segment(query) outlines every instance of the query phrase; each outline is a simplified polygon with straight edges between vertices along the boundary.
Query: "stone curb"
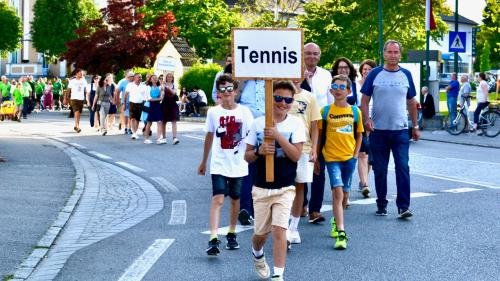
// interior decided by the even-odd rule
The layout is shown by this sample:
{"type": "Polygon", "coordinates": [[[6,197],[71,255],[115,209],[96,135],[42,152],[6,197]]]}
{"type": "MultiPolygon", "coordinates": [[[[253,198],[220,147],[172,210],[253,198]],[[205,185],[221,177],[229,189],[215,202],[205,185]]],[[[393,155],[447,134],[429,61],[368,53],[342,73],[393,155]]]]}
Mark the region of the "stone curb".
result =
{"type": "Polygon", "coordinates": [[[14,278],[10,281],[16,281],[25,280],[30,276],[41,261],[46,255],[56,239],[59,235],[69,219],[80,199],[85,187],[85,176],[82,165],[80,164],[78,159],[71,154],[69,150],[73,148],[50,139],[43,138],[60,149],[69,156],[76,171],[75,178],[75,185],[72,193],[67,201],[65,206],[60,212],[56,220],[52,224],[37,244],[35,249],[17,268],[14,273],[14,278]]]}

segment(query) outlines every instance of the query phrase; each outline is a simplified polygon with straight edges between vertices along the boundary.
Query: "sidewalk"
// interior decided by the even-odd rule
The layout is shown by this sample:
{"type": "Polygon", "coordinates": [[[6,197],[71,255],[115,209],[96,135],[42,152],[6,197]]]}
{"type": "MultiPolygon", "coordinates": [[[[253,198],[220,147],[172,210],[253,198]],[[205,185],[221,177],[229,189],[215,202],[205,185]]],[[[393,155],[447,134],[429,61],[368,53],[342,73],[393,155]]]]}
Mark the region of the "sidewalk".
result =
{"type": "Polygon", "coordinates": [[[500,136],[493,138],[488,137],[484,136],[479,136],[475,133],[463,133],[459,135],[455,136],[450,134],[444,130],[438,130],[432,131],[423,130],[421,133],[421,139],[423,140],[440,142],[457,144],[477,146],[492,148],[496,148],[500,149],[500,136]]]}

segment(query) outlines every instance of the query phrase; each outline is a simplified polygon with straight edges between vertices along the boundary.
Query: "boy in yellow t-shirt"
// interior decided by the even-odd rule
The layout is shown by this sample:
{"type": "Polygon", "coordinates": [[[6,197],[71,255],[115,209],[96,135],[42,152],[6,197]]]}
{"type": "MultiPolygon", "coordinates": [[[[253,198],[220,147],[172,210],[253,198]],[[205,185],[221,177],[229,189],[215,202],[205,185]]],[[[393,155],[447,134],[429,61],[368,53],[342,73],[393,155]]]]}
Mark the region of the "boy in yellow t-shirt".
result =
{"type": "Polygon", "coordinates": [[[321,113],[324,121],[320,125],[322,131],[322,150],[329,175],[332,192],[333,203],[332,206],[334,216],[331,221],[332,227],[330,236],[336,238],[334,249],[345,249],[347,246],[347,237],[345,232],[344,223],[343,210],[346,205],[349,191],[351,185],[352,175],[355,169],[362,139],[362,132],[364,131],[361,112],[356,106],[352,106],[347,103],[347,97],[351,92],[351,82],[347,76],[343,75],[338,75],[333,77],[330,91],[335,100],[333,104],[324,107],[321,113]]]}

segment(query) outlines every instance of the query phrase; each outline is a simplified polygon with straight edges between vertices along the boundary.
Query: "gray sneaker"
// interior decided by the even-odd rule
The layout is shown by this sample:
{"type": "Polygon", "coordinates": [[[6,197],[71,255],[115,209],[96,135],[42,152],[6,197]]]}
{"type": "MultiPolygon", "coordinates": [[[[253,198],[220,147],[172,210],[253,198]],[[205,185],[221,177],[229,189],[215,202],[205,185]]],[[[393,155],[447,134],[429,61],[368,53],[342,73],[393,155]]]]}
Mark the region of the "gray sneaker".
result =
{"type": "Polygon", "coordinates": [[[270,276],[270,269],[268,264],[267,263],[264,255],[263,255],[259,258],[255,258],[257,257],[253,256],[254,264],[255,269],[258,276],[262,279],[268,279],[270,276]]]}

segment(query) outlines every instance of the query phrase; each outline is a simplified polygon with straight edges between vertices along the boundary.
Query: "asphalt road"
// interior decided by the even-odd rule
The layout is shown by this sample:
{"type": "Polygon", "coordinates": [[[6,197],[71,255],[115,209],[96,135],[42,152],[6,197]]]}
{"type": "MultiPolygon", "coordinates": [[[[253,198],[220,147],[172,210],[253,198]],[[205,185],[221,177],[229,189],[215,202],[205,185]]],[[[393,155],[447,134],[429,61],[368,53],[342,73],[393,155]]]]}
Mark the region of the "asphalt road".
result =
{"type": "MultiPolygon", "coordinates": [[[[500,192],[500,150],[424,141],[411,143],[412,201],[413,218],[407,221],[398,220],[394,203],[390,203],[387,217],[374,217],[375,205],[369,200],[362,200],[360,193],[352,192],[351,201],[355,202],[345,213],[349,245],[346,251],[334,251],[328,225],[310,225],[303,219],[299,225],[303,243],[294,246],[288,255],[285,276],[287,280],[496,280],[500,274],[500,218],[499,214],[500,192]]],[[[42,116],[34,131],[39,134],[57,136],[59,140],[70,143],[86,154],[94,153],[96,159],[120,166],[116,162],[132,164],[126,169],[147,180],[162,177],[179,191],[168,192],[156,185],[164,199],[164,210],[129,229],[79,250],[72,255],[55,280],[120,280],[158,239],[173,241],[161,251],[156,262],[151,267],[141,264],[145,269],[143,280],[258,280],[253,268],[250,244],[251,229],[237,233],[241,248],[235,251],[224,250],[217,258],[209,258],[204,252],[209,237],[201,232],[208,230],[208,216],[211,194],[210,176],[197,176],[196,169],[201,157],[203,140],[202,123],[180,123],[180,145],[146,145],[139,141],[132,141],[127,136],[111,134],[103,138],[88,128],[83,127],[84,135],[74,135],[68,120],[55,115],[42,116]],[[172,224],[172,206],[180,200],[186,200],[186,223],[172,224]],[[39,126],[52,129],[38,130],[39,126]]],[[[395,194],[395,178],[392,171],[388,179],[390,197],[395,194]]],[[[326,187],[324,205],[331,205],[331,194],[326,187]]],[[[227,204],[223,208],[222,225],[227,226],[227,204]]],[[[265,249],[268,260],[272,260],[271,243],[265,249]]],[[[331,217],[331,211],[324,211],[327,217],[331,217]]],[[[372,174],[369,186],[373,186],[372,174]]],[[[356,174],[353,183],[358,181],[356,174]]]]}

